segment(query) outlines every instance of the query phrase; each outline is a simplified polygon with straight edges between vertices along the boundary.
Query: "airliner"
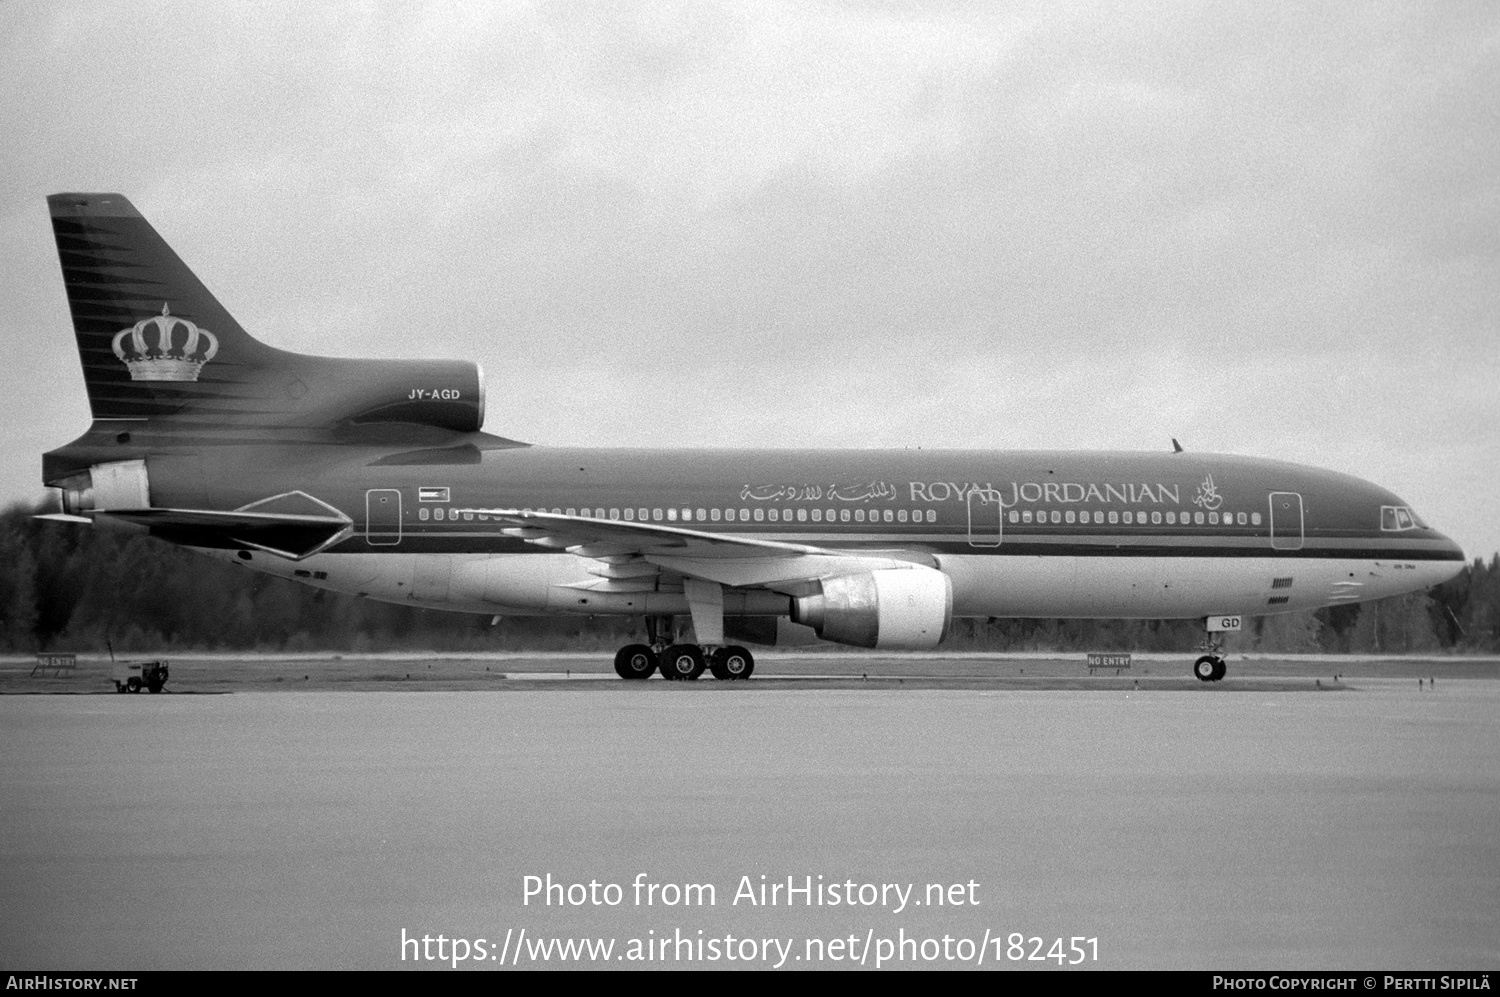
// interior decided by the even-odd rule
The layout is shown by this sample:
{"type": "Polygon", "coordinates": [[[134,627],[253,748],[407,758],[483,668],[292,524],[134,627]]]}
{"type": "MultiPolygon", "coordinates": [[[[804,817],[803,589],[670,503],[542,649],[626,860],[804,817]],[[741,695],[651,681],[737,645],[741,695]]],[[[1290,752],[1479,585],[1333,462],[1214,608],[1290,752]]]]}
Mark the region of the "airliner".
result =
{"type": "Polygon", "coordinates": [[[287,352],[255,340],[239,325],[124,196],[111,193],[63,193],[47,198],[93,421],[82,437],[43,456],[43,482],[60,493],[62,511],[46,518],[143,533],[258,571],[373,600],[493,616],[565,614],[640,618],[647,640],[620,648],[613,665],[624,679],[747,679],[755,667],[748,647],[808,637],[860,648],[923,650],[940,646],[955,617],[1198,619],[1206,636],[1192,673],[1207,683],[1224,678],[1223,637],[1252,617],[1376,599],[1430,587],[1461,571],[1463,552],[1394,493],[1352,476],[1276,460],[1185,451],[1135,452],[868,450],[605,449],[534,446],[484,432],[484,382],[477,363],[454,360],[335,359],[287,352]]]}

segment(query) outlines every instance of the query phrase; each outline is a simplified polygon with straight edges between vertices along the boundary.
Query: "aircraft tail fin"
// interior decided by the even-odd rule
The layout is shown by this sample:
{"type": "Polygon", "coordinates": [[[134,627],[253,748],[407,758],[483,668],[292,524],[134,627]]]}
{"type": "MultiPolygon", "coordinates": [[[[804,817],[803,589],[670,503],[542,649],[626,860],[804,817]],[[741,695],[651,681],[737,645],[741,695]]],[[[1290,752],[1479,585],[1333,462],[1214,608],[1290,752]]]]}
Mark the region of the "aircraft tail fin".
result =
{"type": "Polygon", "coordinates": [[[270,347],[249,335],[124,196],[112,193],[64,193],[47,197],[93,419],[149,421],[157,436],[229,433],[274,438],[381,425],[415,426],[452,433],[478,432],[483,422],[483,387],[478,365],[468,361],[337,359],[302,355],[270,347]]]}
{"type": "Polygon", "coordinates": [[[118,194],[64,194],[47,197],[91,409],[95,419],[139,419],[171,414],[286,356],[251,338],[126,198],[118,194]]]}

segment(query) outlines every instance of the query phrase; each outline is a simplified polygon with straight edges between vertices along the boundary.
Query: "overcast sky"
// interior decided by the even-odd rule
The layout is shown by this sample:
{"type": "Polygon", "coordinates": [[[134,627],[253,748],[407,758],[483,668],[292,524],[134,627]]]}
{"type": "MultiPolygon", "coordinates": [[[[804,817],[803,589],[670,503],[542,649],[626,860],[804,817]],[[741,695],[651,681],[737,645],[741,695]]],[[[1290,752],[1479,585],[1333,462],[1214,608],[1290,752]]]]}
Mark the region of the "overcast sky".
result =
{"type": "Polygon", "coordinates": [[[1500,12],[1496,3],[1169,4],[749,3],[365,5],[0,2],[0,337],[8,356],[0,399],[0,501],[40,496],[40,455],[86,429],[87,407],[44,197],[63,190],[125,193],[251,333],[281,348],[330,355],[474,358],[488,373],[488,431],[549,445],[1040,448],[1189,449],[1270,456],[1348,471],[1395,490],[1473,555],[1500,550],[1500,12]]]}

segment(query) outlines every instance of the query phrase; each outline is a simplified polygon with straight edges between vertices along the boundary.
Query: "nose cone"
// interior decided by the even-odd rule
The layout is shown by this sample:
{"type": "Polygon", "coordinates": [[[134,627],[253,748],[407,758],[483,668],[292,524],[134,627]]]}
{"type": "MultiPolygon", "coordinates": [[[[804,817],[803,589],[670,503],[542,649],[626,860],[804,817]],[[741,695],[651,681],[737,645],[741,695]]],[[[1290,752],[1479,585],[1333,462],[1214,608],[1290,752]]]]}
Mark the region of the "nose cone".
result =
{"type": "Polygon", "coordinates": [[[1455,541],[1440,533],[1432,531],[1433,546],[1438,553],[1436,559],[1428,562],[1429,574],[1432,579],[1431,584],[1436,585],[1447,581],[1462,573],[1466,565],[1466,559],[1463,550],[1455,541]]]}
{"type": "Polygon", "coordinates": [[[1467,560],[1464,556],[1464,549],[1442,534],[1438,534],[1434,537],[1443,553],[1438,565],[1442,565],[1442,583],[1463,572],[1467,560]]]}

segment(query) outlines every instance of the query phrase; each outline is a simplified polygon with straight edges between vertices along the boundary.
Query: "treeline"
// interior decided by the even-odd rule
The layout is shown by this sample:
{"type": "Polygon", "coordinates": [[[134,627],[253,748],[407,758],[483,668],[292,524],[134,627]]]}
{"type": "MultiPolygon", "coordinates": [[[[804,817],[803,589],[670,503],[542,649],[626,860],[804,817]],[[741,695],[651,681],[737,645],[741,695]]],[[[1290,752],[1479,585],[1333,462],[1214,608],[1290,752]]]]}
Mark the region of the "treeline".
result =
{"type": "MultiPolygon", "coordinates": [[[[504,618],[491,627],[489,617],[404,607],[323,591],[203,557],[145,537],[32,518],[37,509],[13,507],[0,514],[0,651],[103,651],[107,638],[121,651],[167,650],[368,651],[410,649],[465,651],[524,649],[611,650],[643,635],[640,621],[614,618],[504,618]]],[[[1500,651],[1500,557],[1474,561],[1456,578],[1431,590],[1374,602],[1255,619],[1229,644],[1231,651],[1360,652],[1500,651]]],[[[947,646],[958,650],[1079,651],[1092,650],[1187,651],[1204,636],[1196,620],[957,620],[947,646]]]]}

